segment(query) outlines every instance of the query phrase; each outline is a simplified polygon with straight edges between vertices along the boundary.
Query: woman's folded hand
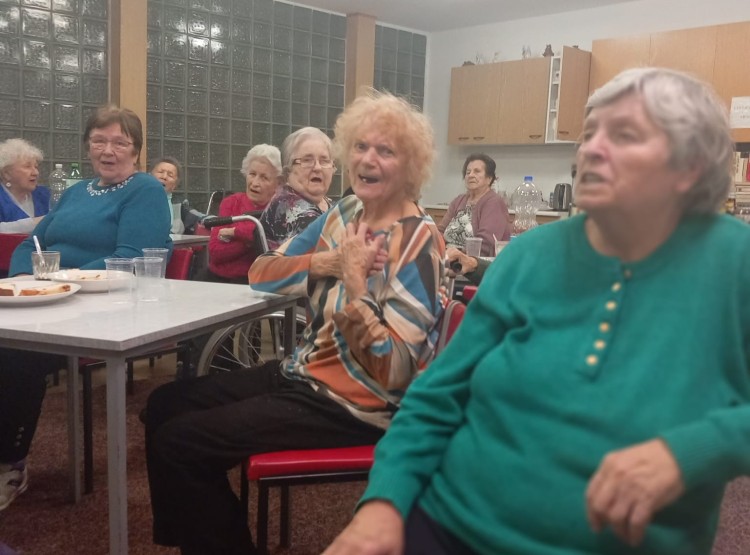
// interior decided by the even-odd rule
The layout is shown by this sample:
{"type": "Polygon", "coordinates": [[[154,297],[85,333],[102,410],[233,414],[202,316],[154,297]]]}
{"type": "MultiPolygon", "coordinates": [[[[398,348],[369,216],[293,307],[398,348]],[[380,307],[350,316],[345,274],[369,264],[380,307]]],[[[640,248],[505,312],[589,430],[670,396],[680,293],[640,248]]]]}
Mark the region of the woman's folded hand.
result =
{"type": "Polygon", "coordinates": [[[322,555],[402,555],[404,547],[404,522],[399,512],[388,502],[375,500],[367,503],[360,508],[351,522],[325,551],[322,555]]]}

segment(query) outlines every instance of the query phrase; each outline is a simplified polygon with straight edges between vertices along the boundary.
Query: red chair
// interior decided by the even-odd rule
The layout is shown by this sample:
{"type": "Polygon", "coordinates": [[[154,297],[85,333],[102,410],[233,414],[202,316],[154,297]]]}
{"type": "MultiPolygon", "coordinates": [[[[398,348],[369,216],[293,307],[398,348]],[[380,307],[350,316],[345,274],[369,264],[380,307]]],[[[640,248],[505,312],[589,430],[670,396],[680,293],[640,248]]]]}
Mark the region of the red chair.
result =
{"type": "Polygon", "coordinates": [[[468,303],[476,294],[478,287],[473,285],[468,285],[463,288],[462,292],[462,296],[464,303],[468,303]]]}
{"type": "Polygon", "coordinates": [[[27,234],[15,233],[0,233],[0,278],[7,277],[10,265],[10,260],[13,253],[17,246],[29,236],[27,234]]]}
{"type": "MultiPolygon", "coordinates": [[[[91,493],[93,489],[93,429],[92,386],[91,373],[93,369],[103,365],[103,361],[89,358],[80,358],[78,363],[82,378],[83,429],[84,493],[91,493]]],[[[188,280],[191,274],[193,255],[193,250],[189,248],[175,248],[165,270],[165,277],[169,279],[188,280]]],[[[177,344],[173,346],[127,360],[127,392],[131,395],[134,391],[134,377],[133,366],[135,361],[144,358],[149,358],[150,367],[154,365],[154,359],[165,354],[178,353],[178,355],[183,352],[183,344],[177,344]]]]}
{"type": "MultiPolygon", "coordinates": [[[[240,498],[242,507],[248,507],[249,494],[248,489],[248,480],[257,482],[258,492],[256,545],[260,553],[268,554],[268,495],[270,487],[280,487],[280,545],[287,548],[290,543],[289,515],[290,511],[289,486],[301,484],[366,481],[373,462],[374,445],[324,449],[296,450],[265,453],[251,456],[243,467],[240,498]]],[[[450,301],[441,318],[439,336],[435,350],[437,354],[441,352],[456,330],[465,312],[466,306],[458,301],[450,301]]]]}

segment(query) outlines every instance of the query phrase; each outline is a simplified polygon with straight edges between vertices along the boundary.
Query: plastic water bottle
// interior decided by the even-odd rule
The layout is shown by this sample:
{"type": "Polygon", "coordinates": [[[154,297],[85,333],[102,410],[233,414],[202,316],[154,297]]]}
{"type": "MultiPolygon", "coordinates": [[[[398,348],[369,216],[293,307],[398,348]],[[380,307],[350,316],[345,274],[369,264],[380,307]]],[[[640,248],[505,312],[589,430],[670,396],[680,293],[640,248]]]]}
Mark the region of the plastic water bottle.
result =
{"type": "Polygon", "coordinates": [[[67,185],[66,180],[67,176],[62,168],[62,164],[58,163],[55,166],[55,170],[50,175],[48,181],[48,186],[50,190],[50,211],[57,205],[65,190],[67,185]]]}
{"type": "Polygon", "coordinates": [[[517,235],[530,229],[537,226],[536,215],[537,211],[543,202],[541,193],[534,183],[531,176],[525,176],[523,183],[516,188],[511,197],[511,203],[512,207],[515,211],[515,216],[512,229],[512,234],[517,235]]]}
{"type": "Polygon", "coordinates": [[[71,168],[70,173],[66,181],[67,183],[67,188],[73,185],[82,179],[81,173],[80,171],[79,164],[74,162],[75,163],[71,163],[71,168]]]}

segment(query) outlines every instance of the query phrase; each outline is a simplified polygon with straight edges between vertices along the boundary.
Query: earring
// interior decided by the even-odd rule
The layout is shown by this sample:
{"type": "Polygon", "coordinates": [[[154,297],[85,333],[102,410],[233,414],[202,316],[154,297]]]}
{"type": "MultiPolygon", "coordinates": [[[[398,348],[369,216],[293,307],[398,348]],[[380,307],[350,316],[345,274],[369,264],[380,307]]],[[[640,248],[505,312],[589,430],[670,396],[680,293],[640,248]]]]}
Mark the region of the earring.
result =
{"type": "Polygon", "coordinates": [[[12,186],[13,185],[9,182],[6,182],[5,185],[9,190],[12,186]]]}

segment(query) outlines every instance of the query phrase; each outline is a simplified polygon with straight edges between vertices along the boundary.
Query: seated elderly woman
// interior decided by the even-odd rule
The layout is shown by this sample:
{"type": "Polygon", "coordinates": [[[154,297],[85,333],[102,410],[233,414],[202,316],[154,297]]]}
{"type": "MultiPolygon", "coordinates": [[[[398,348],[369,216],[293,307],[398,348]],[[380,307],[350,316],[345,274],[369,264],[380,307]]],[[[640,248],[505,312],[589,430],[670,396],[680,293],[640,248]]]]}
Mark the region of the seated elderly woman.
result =
{"type": "Polygon", "coordinates": [[[150,173],[160,181],[164,187],[166,194],[172,223],[170,232],[176,234],[181,234],[186,230],[182,218],[181,204],[172,202],[174,192],[180,182],[182,175],[182,166],[176,158],[170,156],[166,156],[157,160],[153,165],[150,173]]]}
{"type": "MultiPolygon", "coordinates": [[[[43,249],[60,252],[61,266],[69,268],[105,269],[104,258],[142,256],[143,247],[172,247],[169,232],[169,214],[161,184],[151,175],[138,172],[136,168],[143,142],[142,125],[137,115],[130,110],[107,105],[94,112],[87,122],[83,138],[96,178],[79,182],[66,190],[56,207],[43,219],[34,231],[43,249]]],[[[26,459],[35,430],[46,388],[44,375],[65,365],[64,357],[0,348],[0,482],[0,510],[6,507],[27,488],[28,474],[26,459]]],[[[11,258],[10,275],[30,274],[33,242],[30,237],[18,246],[11,258]]]]}
{"type": "Polygon", "coordinates": [[[490,188],[497,178],[495,174],[496,165],[494,160],[486,154],[477,153],[467,156],[463,166],[463,176],[466,189],[466,193],[459,195],[450,204],[438,227],[444,235],[447,246],[464,250],[467,237],[478,237],[482,239],[481,256],[495,256],[495,240],[508,240],[510,236],[510,226],[507,206],[504,199],[490,188]]]}
{"type": "Polygon", "coordinates": [[[49,211],[49,204],[50,192],[47,188],[38,186],[39,171],[38,166],[43,157],[41,150],[22,139],[8,139],[0,144],[0,233],[30,233],[38,223],[49,211]]]}
{"type": "Polygon", "coordinates": [[[285,139],[281,147],[284,176],[286,183],[273,198],[260,219],[266,234],[270,249],[275,249],[285,241],[299,233],[331,206],[331,201],[326,197],[335,169],[332,154],[332,146],[330,138],[317,128],[305,127],[294,132],[285,139]]]}
{"type": "MultiPolygon", "coordinates": [[[[241,172],[246,179],[246,191],[234,194],[224,199],[221,203],[219,210],[219,217],[229,217],[262,210],[266,207],[281,183],[281,155],[277,147],[261,143],[249,150],[242,162],[241,172]]],[[[258,255],[257,246],[254,241],[255,225],[251,220],[212,228],[209,246],[209,257],[208,272],[204,279],[211,281],[239,283],[248,284],[248,270],[258,255]]]]}
{"type": "MultiPolygon", "coordinates": [[[[439,292],[443,263],[443,242],[433,221],[416,205],[422,185],[427,182],[434,155],[432,130],[426,118],[402,100],[387,94],[358,97],[338,118],[335,131],[338,156],[349,172],[355,195],[346,198],[277,250],[258,258],[249,272],[250,283],[255,290],[309,295],[311,319],[293,355],[285,362],[274,361],[253,369],[206,376],[163,385],[152,394],[147,405],[146,446],[156,543],[181,546],[183,553],[254,553],[254,548],[244,515],[225,474],[251,454],[288,449],[302,449],[362,445],[376,442],[388,425],[408,385],[432,358],[436,323],[443,309],[439,292]]],[[[318,167],[325,152],[315,152],[318,167]]]]}
{"type": "Polygon", "coordinates": [[[687,75],[665,69],[641,68],[625,71],[593,93],[588,102],[577,162],[576,204],[587,213],[525,232],[502,250],[503,264],[492,264],[451,343],[408,392],[386,436],[378,444],[368,487],[353,521],[325,554],[370,553],[477,553],[581,555],[622,554],[703,555],[710,553],[725,482],[750,470],[750,226],[719,212],[730,188],[730,163],[733,147],[725,109],[707,86],[687,75]],[[701,303],[688,301],[698,293],[701,303]]]}

